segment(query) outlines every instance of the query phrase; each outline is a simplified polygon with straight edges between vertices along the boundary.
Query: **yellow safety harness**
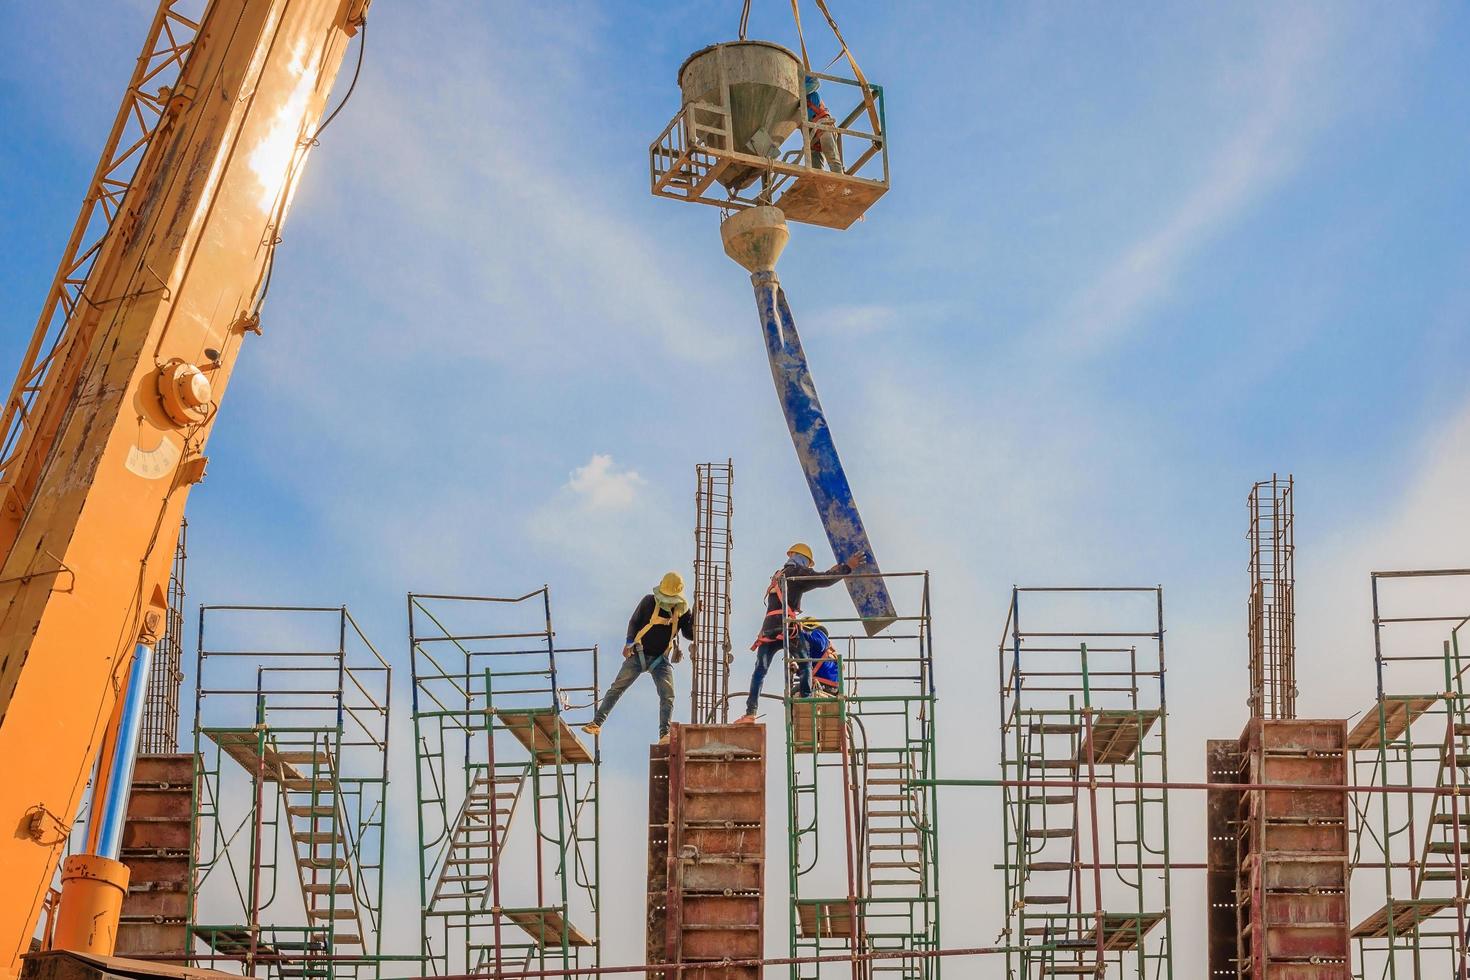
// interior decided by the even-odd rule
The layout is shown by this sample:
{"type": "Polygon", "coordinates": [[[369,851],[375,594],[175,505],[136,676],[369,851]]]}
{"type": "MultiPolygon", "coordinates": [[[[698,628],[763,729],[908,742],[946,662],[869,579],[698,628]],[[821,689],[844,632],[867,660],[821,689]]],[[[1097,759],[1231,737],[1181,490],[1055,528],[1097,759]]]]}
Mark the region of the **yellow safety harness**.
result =
{"type": "Polygon", "coordinates": [[[688,608],[687,603],[682,597],[667,597],[655,591],[651,593],[655,606],[648,621],[635,635],[633,641],[635,645],[641,644],[642,639],[655,625],[670,625],[670,642],[666,654],[678,652],[678,623],[688,608]],[[662,611],[664,618],[659,618],[662,611]]]}

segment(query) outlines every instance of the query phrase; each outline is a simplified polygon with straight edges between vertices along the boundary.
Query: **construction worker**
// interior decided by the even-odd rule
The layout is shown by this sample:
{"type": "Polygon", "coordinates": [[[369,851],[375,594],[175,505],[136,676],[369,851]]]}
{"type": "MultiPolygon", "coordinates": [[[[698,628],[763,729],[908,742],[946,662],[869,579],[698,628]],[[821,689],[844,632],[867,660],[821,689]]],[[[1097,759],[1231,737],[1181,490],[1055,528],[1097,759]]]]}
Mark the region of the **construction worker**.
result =
{"type": "Polygon", "coordinates": [[[832,115],[823,102],[819,93],[819,80],[809,75],[805,77],[806,107],[808,118],[813,127],[811,154],[813,166],[819,168],[823,166],[835,173],[843,172],[840,151],[840,145],[832,115]]]}
{"type": "MultiPolygon", "coordinates": [[[[753,723],[756,719],[759,697],[765,677],[774,659],[785,647],[782,621],[788,622],[787,630],[798,631],[801,599],[807,592],[828,586],[860,567],[864,560],[863,555],[855,555],[822,573],[814,569],[814,552],[806,543],[795,543],[787,551],[787,561],[773,576],[766,592],[766,614],[760,632],[751,648],[756,654],[756,661],[749,688],[745,715],[738,719],[737,724],[753,723]]],[[[803,657],[799,669],[799,682],[806,690],[810,688],[810,666],[803,657]]]]}
{"type": "Polygon", "coordinates": [[[683,659],[676,634],[689,638],[691,653],[694,649],[692,611],[683,594],[684,582],[681,575],[671,571],[664,575],[658,587],[640,601],[629,620],[622,653],[623,663],[597,710],[592,722],[582,727],[582,732],[596,736],[619,699],[641,673],[647,672],[652,676],[659,695],[659,744],[667,744],[674,701],[672,665],[683,659]]]}
{"type": "Polygon", "coordinates": [[[802,642],[798,646],[810,671],[801,671],[799,662],[792,663],[794,693],[800,697],[813,697],[813,685],[818,696],[839,696],[841,683],[840,662],[836,650],[824,625],[813,617],[805,617],[799,621],[799,632],[802,642]]]}

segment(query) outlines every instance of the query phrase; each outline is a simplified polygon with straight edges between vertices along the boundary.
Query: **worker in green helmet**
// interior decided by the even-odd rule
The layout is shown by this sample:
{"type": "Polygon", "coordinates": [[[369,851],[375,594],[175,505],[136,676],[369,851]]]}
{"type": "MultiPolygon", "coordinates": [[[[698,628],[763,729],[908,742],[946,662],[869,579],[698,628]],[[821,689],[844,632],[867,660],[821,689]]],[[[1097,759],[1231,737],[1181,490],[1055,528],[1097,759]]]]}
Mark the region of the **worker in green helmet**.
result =
{"type": "Polygon", "coordinates": [[[672,666],[683,658],[677,639],[680,633],[690,641],[690,650],[694,650],[692,611],[683,594],[684,582],[681,575],[671,571],[664,575],[659,585],[639,602],[628,623],[621,668],[607,691],[591,723],[581,728],[586,734],[597,736],[615,705],[640,674],[648,672],[652,677],[659,695],[659,728],[660,744],[667,743],[675,696],[672,666]]]}

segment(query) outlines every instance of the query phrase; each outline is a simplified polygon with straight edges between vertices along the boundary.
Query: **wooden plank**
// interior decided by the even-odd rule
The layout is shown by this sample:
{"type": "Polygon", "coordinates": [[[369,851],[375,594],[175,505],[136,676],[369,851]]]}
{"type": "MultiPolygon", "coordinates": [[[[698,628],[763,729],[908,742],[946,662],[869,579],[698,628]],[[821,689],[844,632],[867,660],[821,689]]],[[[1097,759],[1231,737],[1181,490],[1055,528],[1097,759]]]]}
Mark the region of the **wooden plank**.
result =
{"type": "Polygon", "coordinates": [[[1439,698],[1432,696],[1386,696],[1376,702],[1366,710],[1348,735],[1348,749],[1355,751],[1377,749],[1380,743],[1380,706],[1383,712],[1383,736],[1389,742],[1401,737],[1412,723],[1425,713],[1439,698]]]}
{"type": "Polygon", "coordinates": [[[522,743],[541,765],[572,764],[587,764],[593,761],[592,754],[560,714],[548,708],[540,709],[497,709],[495,713],[507,730],[522,743]]]}
{"type": "Polygon", "coordinates": [[[800,173],[788,188],[775,202],[788,219],[841,230],[847,229],[889,190],[884,183],[823,170],[800,168],[800,173]]]}
{"type": "Polygon", "coordinates": [[[1389,934],[1390,912],[1391,910],[1393,931],[1396,937],[1403,937],[1417,925],[1454,905],[1454,898],[1431,898],[1412,900],[1391,900],[1360,923],[1352,932],[1353,938],[1386,938],[1389,934]]]}
{"type": "Polygon", "coordinates": [[[538,908],[504,909],[505,916],[526,931],[541,948],[561,947],[564,938],[569,947],[589,947],[593,943],[574,926],[568,923],[560,908],[538,908]]]}
{"type": "MultiPolygon", "coordinates": [[[[1106,951],[1129,950],[1136,950],[1143,937],[1163,919],[1163,912],[1133,913],[1104,913],[1103,915],[1103,946],[1106,951]]],[[[1083,939],[1095,950],[1097,939],[1097,927],[1095,921],[1083,939]]]]}
{"type": "MultiPolygon", "coordinates": [[[[245,928],[228,928],[210,929],[206,927],[198,933],[209,946],[219,953],[225,955],[241,955],[251,952],[251,933],[245,928]]],[[[255,946],[256,954],[275,955],[276,949],[268,942],[258,941],[255,946]]]]}
{"type": "Polygon", "coordinates": [[[1142,742],[1160,716],[1159,710],[1132,711],[1128,710],[1102,710],[1093,714],[1091,742],[1095,748],[1089,750],[1089,739],[1084,738],[1079,746],[1075,760],[1079,765],[1088,762],[1090,750],[1094,765],[1121,765],[1130,762],[1142,742]]]}
{"type": "Polygon", "coordinates": [[[206,736],[217,744],[223,752],[235,760],[251,775],[262,772],[266,780],[275,781],[286,779],[297,780],[304,778],[302,773],[287,761],[272,745],[273,738],[266,734],[264,752],[261,752],[261,739],[258,733],[251,731],[205,730],[206,736]]]}
{"type": "Polygon", "coordinates": [[[56,950],[28,955],[24,958],[21,973],[22,980],[111,980],[116,977],[131,980],[230,980],[240,980],[237,974],[152,961],[137,960],[114,956],[101,956],[69,951],[56,950]]]}
{"type": "Polygon", "coordinates": [[[793,730],[792,741],[793,751],[798,754],[829,753],[840,752],[845,734],[845,726],[842,714],[843,701],[839,697],[794,701],[791,706],[793,730]]]}
{"type": "Polygon", "coordinates": [[[844,898],[837,899],[800,900],[797,905],[800,933],[804,938],[839,938],[850,939],[854,934],[850,902],[844,898]]]}

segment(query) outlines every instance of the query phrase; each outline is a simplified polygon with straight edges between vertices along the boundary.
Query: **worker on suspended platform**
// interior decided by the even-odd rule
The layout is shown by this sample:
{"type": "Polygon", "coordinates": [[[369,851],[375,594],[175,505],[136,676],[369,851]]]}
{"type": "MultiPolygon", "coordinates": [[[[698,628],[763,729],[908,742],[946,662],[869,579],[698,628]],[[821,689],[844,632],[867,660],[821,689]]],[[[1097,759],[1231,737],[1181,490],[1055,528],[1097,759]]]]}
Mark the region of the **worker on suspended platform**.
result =
{"type": "MultiPolygon", "coordinates": [[[[750,684],[745,715],[736,720],[737,725],[755,723],[761,689],[772,662],[786,647],[785,631],[791,634],[793,650],[805,652],[796,642],[800,630],[801,598],[812,590],[829,586],[857,569],[864,562],[863,555],[855,555],[825,571],[817,571],[814,567],[814,554],[810,546],[804,543],[796,543],[787,551],[787,561],[772,577],[766,593],[766,611],[760,633],[750,648],[757,654],[750,684]]],[[[800,654],[798,685],[809,691],[811,667],[806,658],[800,654]]]]}
{"type": "Polygon", "coordinates": [[[597,736],[615,705],[640,674],[647,672],[652,676],[659,696],[659,744],[667,744],[675,696],[672,665],[681,661],[682,653],[678,641],[679,634],[690,640],[690,651],[694,651],[692,610],[684,596],[684,581],[681,575],[671,571],[664,575],[658,587],[640,601],[628,623],[622,655],[623,663],[597,710],[592,722],[582,727],[582,732],[597,736]]]}
{"type": "Polygon", "coordinates": [[[819,79],[809,75],[805,77],[806,107],[807,115],[813,129],[811,153],[813,167],[820,168],[824,166],[835,174],[843,172],[839,141],[832,115],[824,103],[819,93],[819,79]]]}

